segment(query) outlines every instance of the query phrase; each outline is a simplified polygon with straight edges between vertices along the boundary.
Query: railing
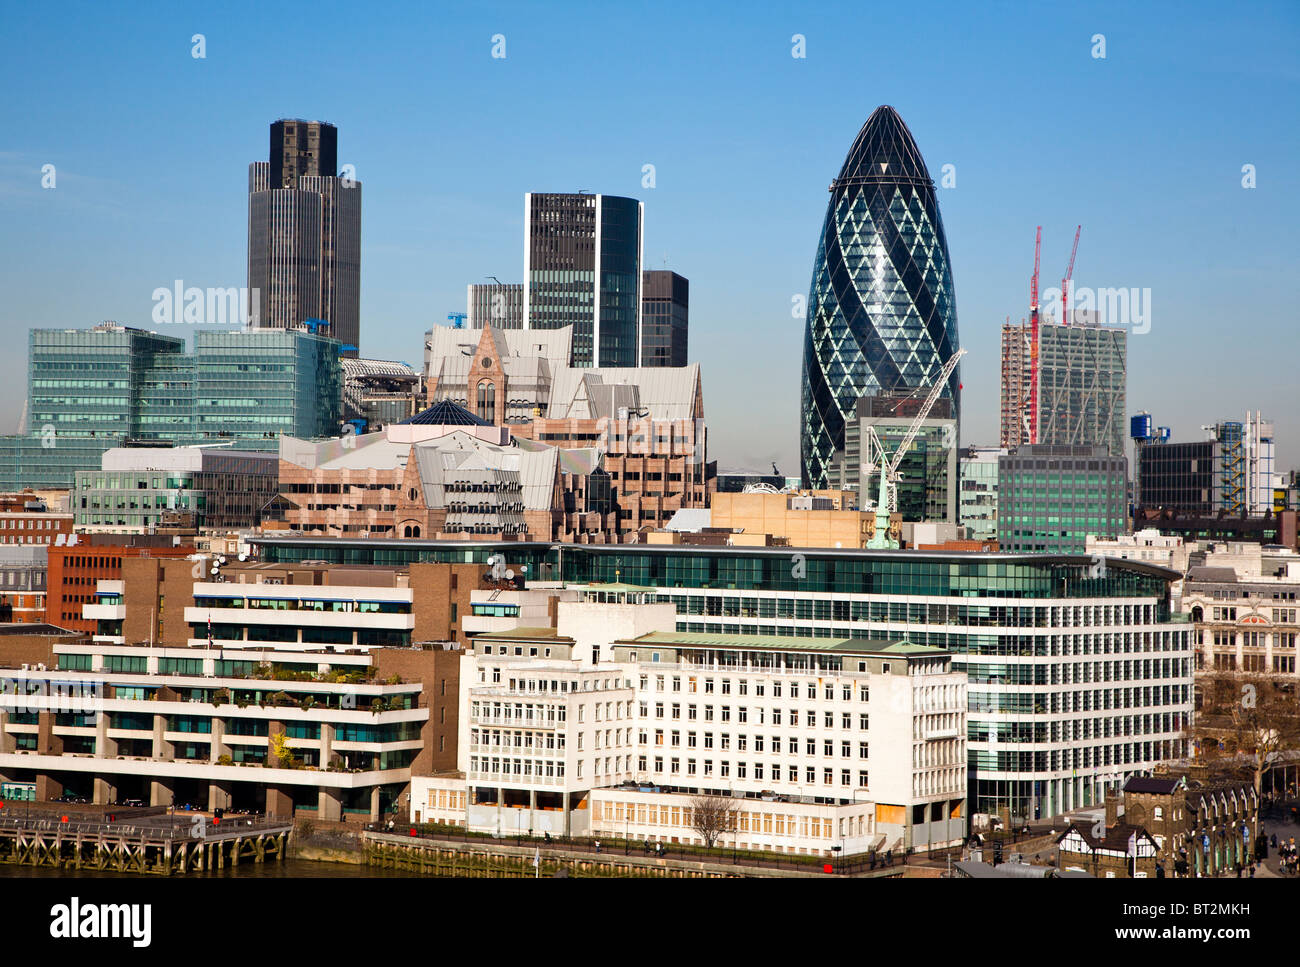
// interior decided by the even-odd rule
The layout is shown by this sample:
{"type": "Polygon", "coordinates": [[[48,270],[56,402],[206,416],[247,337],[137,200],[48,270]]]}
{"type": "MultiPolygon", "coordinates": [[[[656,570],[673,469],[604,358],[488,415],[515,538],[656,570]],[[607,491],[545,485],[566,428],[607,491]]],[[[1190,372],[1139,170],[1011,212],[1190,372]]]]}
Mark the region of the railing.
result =
{"type": "MultiPolygon", "coordinates": [[[[365,828],[368,832],[389,833],[413,840],[456,842],[468,844],[513,843],[518,846],[534,847],[545,855],[551,851],[584,853],[592,855],[649,857],[679,861],[751,866],[822,873],[828,864],[834,875],[858,875],[878,871],[878,875],[900,875],[907,863],[907,857],[887,852],[858,854],[838,859],[822,855],[787,854],[741,849],[725,843],[709,848],[699,845],[647,841],[600,835],[586,837],[538,836],[504,826],[498,834],[469,832],[465,830],[398,822],[392,829],[369,823],[365,828]]],[[[726,833],[721,839],[730,840],[732,834],[726,833]]]]}
{"type": "Polygon", "coordinates": [[[107,821],[64,820],[48,816],[0,817],[0,830],[8,830],[75,835],[127,837],[151,840],[184,840],[230,836],[291,828],[291,820],[278,817],[248,817],[238,816],[223,818],[219,823],[209,817],[193,814],[194,818],[202,819],[203,836],[194,835],[199,824],[187,820],[189,813],[178,816],[161,817],[158,824],[133,823],[129,821],[107,821]]]}

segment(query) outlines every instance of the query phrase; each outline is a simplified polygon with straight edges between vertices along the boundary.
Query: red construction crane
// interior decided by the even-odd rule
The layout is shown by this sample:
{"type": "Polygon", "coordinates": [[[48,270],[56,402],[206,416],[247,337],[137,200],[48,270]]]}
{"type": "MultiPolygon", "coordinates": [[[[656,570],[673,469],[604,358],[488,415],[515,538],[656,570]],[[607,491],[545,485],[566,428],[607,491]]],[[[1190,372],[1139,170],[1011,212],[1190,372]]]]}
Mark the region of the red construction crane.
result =
{"type": "Polygon", "coordinates": [[[1076,230],[1071,254],[1065,275],[1062,281],[1062,322],[1065,326],[1070,324],[1072,314],[1070,310],[1069,289],[1081,231],[1081,224],[1076,230]]]}
{"type": "Polygon", "coordinates": [[[1039,275],[1041,236],[1041,226],[1037,226],[1036,232],[1034,266],[1031,284],[1030,318],[1031,328],[1030,351],[1031,374],[1029,392],[1029,414],[1028,443],[1037,443],[1038,408],[1039,292],[1039,275]]]}

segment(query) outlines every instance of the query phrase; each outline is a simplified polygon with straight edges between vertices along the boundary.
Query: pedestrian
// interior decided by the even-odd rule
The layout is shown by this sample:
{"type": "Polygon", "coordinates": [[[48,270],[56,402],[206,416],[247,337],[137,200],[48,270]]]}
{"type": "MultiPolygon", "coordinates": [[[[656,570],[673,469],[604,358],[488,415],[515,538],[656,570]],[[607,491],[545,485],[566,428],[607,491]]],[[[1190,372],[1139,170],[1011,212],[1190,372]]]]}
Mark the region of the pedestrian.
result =
{"type": "Polygon", "coordinates": [[[1256,865],[1252,863],[1250,867],[1250,878],[1254,878],[1256,873],[1256,865]]]}
{"type": "Polygon", "coordinates": [[[595,851],[598,855],[601,851],[601,845],[598,839],[595,842],[595,851]]]}

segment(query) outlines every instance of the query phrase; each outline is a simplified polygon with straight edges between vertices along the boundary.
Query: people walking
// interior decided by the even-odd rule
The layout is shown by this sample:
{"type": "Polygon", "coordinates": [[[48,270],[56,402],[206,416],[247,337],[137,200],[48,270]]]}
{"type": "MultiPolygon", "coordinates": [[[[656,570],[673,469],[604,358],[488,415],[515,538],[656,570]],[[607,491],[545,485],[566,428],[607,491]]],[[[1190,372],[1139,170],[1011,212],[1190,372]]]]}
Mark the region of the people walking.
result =
{"type": "Polygon", "coordinates": [[[595,846],[595,851],[598,855],[601,851],[601,842],[597,839],[594,844],[595,846]]]}

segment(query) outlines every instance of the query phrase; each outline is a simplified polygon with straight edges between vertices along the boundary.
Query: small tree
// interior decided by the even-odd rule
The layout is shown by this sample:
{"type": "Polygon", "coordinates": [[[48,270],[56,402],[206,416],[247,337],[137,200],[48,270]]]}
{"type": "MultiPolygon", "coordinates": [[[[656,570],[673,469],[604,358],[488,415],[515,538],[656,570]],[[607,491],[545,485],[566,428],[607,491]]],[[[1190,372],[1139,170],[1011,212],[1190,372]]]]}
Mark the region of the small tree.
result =
{"type": "Polygon", "coordinates": [[[289,746],[285,731],[280,731],[272,734],[269,741],[269,751],[271,757],[279,767],[289,769],[298,768],[300,764],[293,754],[292,750],[289,746]]]}
{"type": "Polygon", "coordinates": [[[707,847],[712,848],[722,834],[735,831],[737,827],[737,810],[731,798],[714,795],[703,795],[692,798],[690,806],[692,827],[704,840],[707,847]]]}
{"type": "Polygon", "coordinates": [[[1300,747],[1300,707],[1293,682],[1273,680],[1266,676],[1217,671],[1198,680],[1199,702],[1194,726],[1188,733],[1197,743],[1200,758],[1220,771],[1251,780],[1257,795],[1261,794],[1263,777],[1283,753],[1300,747]]]}

